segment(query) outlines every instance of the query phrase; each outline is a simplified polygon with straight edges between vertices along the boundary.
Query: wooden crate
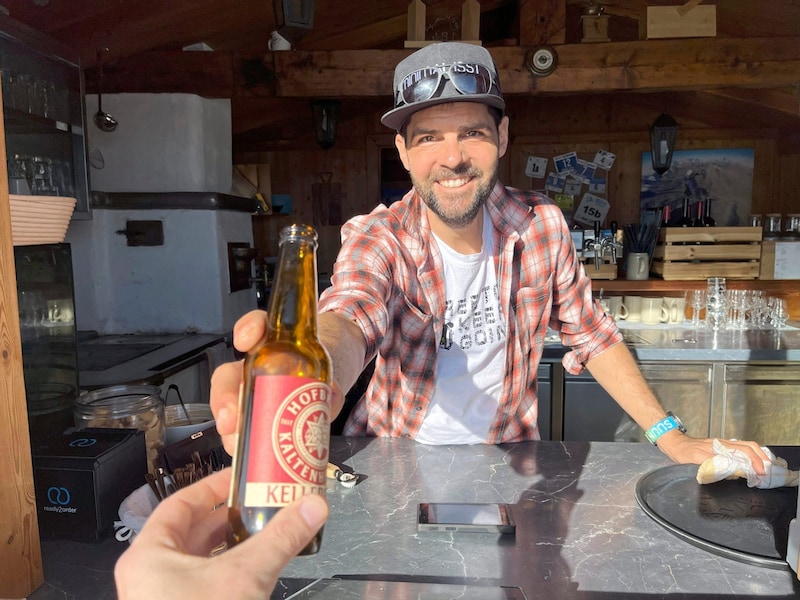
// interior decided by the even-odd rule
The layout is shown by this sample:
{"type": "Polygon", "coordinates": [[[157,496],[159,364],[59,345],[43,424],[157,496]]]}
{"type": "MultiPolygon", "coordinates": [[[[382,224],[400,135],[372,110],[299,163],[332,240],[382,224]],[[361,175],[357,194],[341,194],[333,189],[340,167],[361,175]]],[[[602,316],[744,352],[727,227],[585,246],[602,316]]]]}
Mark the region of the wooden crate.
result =
{"type": "Polygon", "coordinates": [[[760,227],[669,227],[661,229],[658,243],[654,251],[651,272],[667,280],[701,280],[711,277],[724,277],[732,279],[757,279],[760,273],[761,245],[762,231],[760,227]]]}
{"type": "Polygon", "coordinates": [[[617,280],[617,264],[613,264],[609,260],[601,259],[599,271],[595,266],[594,258],[583,258],[582,260],[586,274],[592,279],[605,280],[617,280]]]}

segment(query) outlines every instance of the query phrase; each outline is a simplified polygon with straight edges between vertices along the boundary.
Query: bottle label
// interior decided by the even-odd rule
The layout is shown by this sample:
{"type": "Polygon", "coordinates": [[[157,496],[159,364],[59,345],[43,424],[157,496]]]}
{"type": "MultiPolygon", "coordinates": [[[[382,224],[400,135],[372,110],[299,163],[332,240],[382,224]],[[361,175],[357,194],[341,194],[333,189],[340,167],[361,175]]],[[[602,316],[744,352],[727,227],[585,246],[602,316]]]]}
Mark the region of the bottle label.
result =
{"type": "Polygon", "coordinates": [[[329,451],[329,408],[330,386],[315,379],[281,375],[277,376],[258,376],[254,383],[251,430],[247,449],[247,468],[244,503],[248,507],[282,507],[308,493],[325,494],[326,474],[329,451]]]}

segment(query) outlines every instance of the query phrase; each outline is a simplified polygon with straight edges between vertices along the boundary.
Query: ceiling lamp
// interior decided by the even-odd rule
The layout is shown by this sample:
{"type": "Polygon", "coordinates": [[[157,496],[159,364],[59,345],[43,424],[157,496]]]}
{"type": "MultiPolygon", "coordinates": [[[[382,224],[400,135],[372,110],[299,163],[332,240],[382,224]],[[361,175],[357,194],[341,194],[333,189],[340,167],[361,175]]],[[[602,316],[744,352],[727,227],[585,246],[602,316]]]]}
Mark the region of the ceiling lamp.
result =
{"type": "Polygon", "coordinates": [[[669,170],[675,148],[678,126],[678,124],[673,117],[663,112],[653,123],[650,128],[650,139],[652,163],[653,170],[660,175],[669,170]]]}
{"type": "Polygon", "coordinates": [[[316,99],[311,101],[312,116],[316,140],[321,147],[326,150],[330,148],[334,145],[336,137],[336,130],[339,114],[340,104],[340,100],[322,99],[316,99]]]}

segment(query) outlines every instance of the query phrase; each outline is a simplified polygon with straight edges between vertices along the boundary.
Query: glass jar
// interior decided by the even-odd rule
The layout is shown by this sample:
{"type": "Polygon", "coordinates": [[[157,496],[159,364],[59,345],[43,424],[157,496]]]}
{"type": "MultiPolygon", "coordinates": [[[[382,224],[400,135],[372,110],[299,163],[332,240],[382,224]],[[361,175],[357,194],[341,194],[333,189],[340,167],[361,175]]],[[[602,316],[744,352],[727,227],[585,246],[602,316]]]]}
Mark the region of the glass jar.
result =
{"type": "Polygon", "coordinates": [[[74,409],[75,423],[78,428],[124,428],[137,429],[145,433],[145,440],[148,470],[154,475],[158,466],[158,453],[165,443],[166,432],[165,421],[165,408],[161,396],[160,387],[147,385],[120,385],[95,390],[82,394],[77,398],[74,409]]]}
{"type": "Polygon", "coordinates": [[[748,222],[749,226],[754,227],[762,227],[762,218],[760,214],[750,214],[748,222]]]}
{"type": "Polygon", "coordinates": [[[778,239],[781,235],[781,214],[777,213],[767,213],[765,221],[763,239],[778,239]]]}

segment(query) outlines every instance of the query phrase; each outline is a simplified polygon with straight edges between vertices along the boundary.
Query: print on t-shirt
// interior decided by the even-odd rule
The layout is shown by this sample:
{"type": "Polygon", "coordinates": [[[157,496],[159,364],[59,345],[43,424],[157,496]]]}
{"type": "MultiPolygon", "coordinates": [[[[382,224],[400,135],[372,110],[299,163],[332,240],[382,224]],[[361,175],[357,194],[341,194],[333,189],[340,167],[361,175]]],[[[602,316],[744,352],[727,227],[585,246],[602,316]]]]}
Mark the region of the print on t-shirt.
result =
{"type": "Polygon", "coordinates": [[[468,350],[476,346],[484,346],[488,344],[493,344],[506,338],[505,323],[498,317],[499,305],[499,293],[497,284],[484,286],[479,292],[457,301],[447,299],[445,310],[445,327],[444,336],[447,343],[441,346],[446,349],[453,343],[463,350],[468,350]]]}

